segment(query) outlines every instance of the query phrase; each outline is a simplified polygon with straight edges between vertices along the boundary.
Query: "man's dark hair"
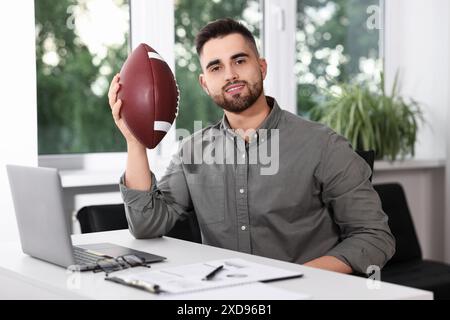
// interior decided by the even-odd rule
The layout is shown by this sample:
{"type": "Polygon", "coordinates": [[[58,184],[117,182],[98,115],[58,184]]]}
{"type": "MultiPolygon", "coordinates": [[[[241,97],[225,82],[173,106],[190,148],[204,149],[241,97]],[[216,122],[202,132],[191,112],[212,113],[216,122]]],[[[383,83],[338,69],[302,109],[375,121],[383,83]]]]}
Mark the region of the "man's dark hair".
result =
{"type": "Polygon", "coordinates": [[[251,32],[241,23],[230,18],[224,18],[209,23],[201,29],[197,35],[195,40],[197,53],[200,57],[204,44],[211,39],[224,37],[225,36],[236,33],[242,35],[251,45],[254,49],[256,54],[258,55],[258,52],[255,40],[251,32]]]}

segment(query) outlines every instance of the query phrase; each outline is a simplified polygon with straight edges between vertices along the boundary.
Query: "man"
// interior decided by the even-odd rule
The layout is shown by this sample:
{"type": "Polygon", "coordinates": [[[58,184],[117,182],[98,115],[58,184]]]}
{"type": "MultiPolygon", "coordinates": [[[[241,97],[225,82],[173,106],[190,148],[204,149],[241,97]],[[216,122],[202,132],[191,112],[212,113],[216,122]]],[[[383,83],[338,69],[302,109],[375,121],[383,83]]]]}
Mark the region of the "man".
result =
{"type": "Polygon", "coordinates": [[[380,201],[369,180],[371,173],[369,166],[351,148],[348,141],[323,125],[308,121],[281,109],[273,98],[264,95],[263,86],[267,71],[267,62],[259,56],[253,36],[242,24],[230,19],[221,19],[207,25],[197,34],[196,45],[202,69],[199,79],[202,88],[224,112],[223,120],[199,131],[183,141],[181,150],[175,155],[162,179],[157,182],[149,167],[146,150],[127,129],[120,115],[121,100],[117,100],[118,75],[112,80],[109,97],[115,122],[127,141],[128,157],[126,171],[120,183],[130,230],[136,238],[151,238],[166,234],[178,220],[195,213],[199,222],[203,243],[239,251],[297,263],[342,273],[365,273],[370,264],[383,267],[395,252],[395,240],[389,229],[386,215],[381,208],[380,201]],[[249,156],[269,146],[278,163],[275,171],[263,174],[264,164],[250,161],[249,156]],[[191,163],[192,154],[202,156],[212,147],[224,146],[226,161],[211,163],[191,163]],[[235,161],[229,164],[229,153],[235,161]]]}

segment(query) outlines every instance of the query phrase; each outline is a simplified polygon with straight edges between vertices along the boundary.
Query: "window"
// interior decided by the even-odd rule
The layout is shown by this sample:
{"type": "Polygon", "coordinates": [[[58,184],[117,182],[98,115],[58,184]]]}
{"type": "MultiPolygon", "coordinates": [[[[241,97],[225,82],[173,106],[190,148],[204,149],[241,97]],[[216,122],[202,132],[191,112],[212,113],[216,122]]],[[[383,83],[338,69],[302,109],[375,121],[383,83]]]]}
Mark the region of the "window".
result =
{"type": "Polygon", "coordinates": [[[111,78],[119,69],[129,53],[129,5],[127,0],[106,1],[102,0],[35,0],[36,37],[37,91],[38,115],[38,149],[40,155],[51,154],[125,151],[125,142],[112,120],[107,99],[107,92],[111,78]]]}
{"type": "Polygon", "coordinates": [[[261,48],[261,41],[260,26],[262,22],[262,16],[259,0],[237,0],[233,1],[219,0],[197,0],[193,1],[187,0],[179,0],[175,2],[175,47],[176,69],[176,78],[181,92],[180,109],[176,124],[177,128],[184,128],[193,134],[194,128],[194,121],[202,121],[202,125],[205,126],[216,122],[222,117],[223,113],[222,109],[215,105],[211,98],[206,95],[201,88],[198,82],[198,77],[201,72],[201,70],[195,47],[195,37],[199,30],[209,22],[221,18],[230,17],[238,20],[244,23],[254,35],[259,48],[261,48]]]}
{"type": "MultiPolygon", "coordinates": [[[[146,1],[134,0],[132,4],[135,11],[133,32],[145,36],[150,32],[153,37],[133,40],[161,41],[161,34],[153,35],[152,26],[154,19],[166,29],[165,21],[170,21],[176,44],[172,47],[172,39],[167,39],[167,53],[175,52],[175,74],[181,91],[180,110],[176,123],[177,128],[183,128],[192,133],[194,129],[194,121],[201,121],[204,127],[220,119],[223,113],[203,91],[198,83],[198,76],[201,71],[194,43],[195,36],[202,26],[215,19],[229,17],[242,21],[253,33],[260,49],[262,44],[263,7],[265,11],[265,53],[261,52],[269,61],[269,79],[264,82],[268,93],[275,96],[284,108],[297,105],[297,113],[307,117],[311,107],[323,100],[323,88],[333,88],[334,81],[359,81],[367,78],[376,85],[382,68],[379,50],[380,29],[367,27],[368,7],[379,6],[379,0],[238,0],[234,1],[216,0],[177,0],[172,3],[170,9],[164,0],[155,1],[151,7],[146,1]],[[292,96],[292,100],[283,103],[284,96],[292,96]],[[289,42],[288,46],[278,46],[282,41],[289,42]],[[278,6],[284,10],[273,10],[274,5],[278,6]],[[296,82],[297,86],[287,85],[296,82]],[[141,15],[144,10],[148,15],[141,15]]],[[[36,37],[38,88],[38,126],[39,154],[57,154],[125,151],[125,141],[112,120],[106,96],[110,80],[113,74],[119,70],[129,53],[130,13],[129,0],[64,0],[56,2],[49,0],[35,0],[36,16],[36,37]]]]}
{"type": "Polygon", "coordinates": [[[382,69],[382,60],[379,47],[380,31],[375,22],[369,19],[380,10],[380,0],[297,0],[296,60],[295,69],[297,81],[297,112],[302,115],[308,117],[308,112],[313,106],[322,101],[324,94],[324,89],[336,89],[336,82],[364,81],[375,87],[380,83],[380,73],[382,69]]]}

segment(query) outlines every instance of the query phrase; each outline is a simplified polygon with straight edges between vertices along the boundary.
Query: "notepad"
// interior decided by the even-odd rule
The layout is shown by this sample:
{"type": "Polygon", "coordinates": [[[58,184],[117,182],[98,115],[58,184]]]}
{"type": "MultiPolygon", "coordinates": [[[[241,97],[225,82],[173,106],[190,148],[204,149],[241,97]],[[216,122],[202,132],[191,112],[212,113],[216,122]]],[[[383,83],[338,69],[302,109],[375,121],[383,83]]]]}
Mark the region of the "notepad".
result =
{"type": "Polygon", "coordinates": [[[123,284],[131,285],[139,283],[139,289],[152,288],[157,287],[159,292],[176,294],[200,291],[240,285],[259,282],[265,282],[302,277],[303,274],[298,271],[293,271],[265,265],[248,261],[244,259],[236,258],[231,258],[204,262],[156,270],[149,270],[134,272],[128,271],[115,273],[110,280],[114,280],[123,284]],[[210,280],[204,280],[205,276],[222,264],[223,268],[210,280]]]}

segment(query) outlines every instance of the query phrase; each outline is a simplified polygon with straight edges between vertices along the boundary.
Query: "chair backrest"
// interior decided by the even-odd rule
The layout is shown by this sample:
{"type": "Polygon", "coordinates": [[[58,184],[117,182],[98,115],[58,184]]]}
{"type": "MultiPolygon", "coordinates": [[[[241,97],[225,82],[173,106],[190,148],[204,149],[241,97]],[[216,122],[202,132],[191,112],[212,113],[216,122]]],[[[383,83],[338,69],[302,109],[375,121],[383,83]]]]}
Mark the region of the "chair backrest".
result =
{"type": "Polygon", "coordinates": [[[80,209],[77,214],[77,218],[80,224],[81,230],[82,233],[86,233],[107,231],[124,229],[128,229],[128,224],[126,218],[123,204],[112,204],[108,205],[98,205],[86,206],[80,209]]]}
{"type": "Polygon", "coordinates": [[[167,234],[167,236],[180,239],[194,242],[198,243],[202,243],[201,233],[197,218],[194,212],[188,216],[185,220],[179,220],[174,226],[167,234]]]}
{"type": "MultiPolygon", "coordinates": [[[[77,218],[80,222],[81,232],[85,233],[107,231],[124,229],[128,229],[128,223],[126,219],[125,209],[123,204],[112,204],[110,205],[93,205],[84,207],[78,211],[77,218]]],[[[185,220],[177,222],[167,236],[194,242],[201,243],[201,234],[195,214],[190,214],[185,220]]]]}
{"type": "Polygon", "coordinates": [[[375,154],[374,150],[369,150],[365,151],[361,150],[356,150],[356,152],[359,156],[365,160],[370,167],[372,171],[372,173],[369,179],[372,181],[373,173],[374,166],[375,154]]]}
{"type": "Polygon", "coordinates": [[[396,239],[396,252],[387,265],[391,265],[397,263],[418,260],[422,260],[422,253],[408,205],[404,191],[401,185],[397,183],[388,183],[384,184],[378,184],[374,185],[374,189],[378,192],[381,200],[383,211],[389,216],[389,225],[392,233],[396,239]]]}

